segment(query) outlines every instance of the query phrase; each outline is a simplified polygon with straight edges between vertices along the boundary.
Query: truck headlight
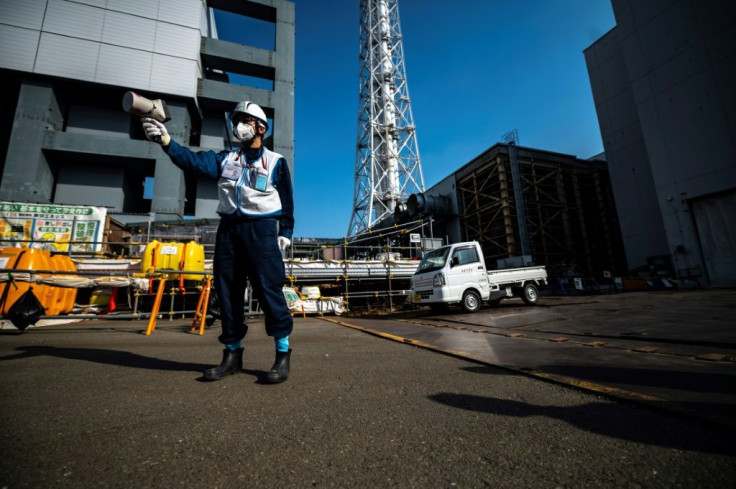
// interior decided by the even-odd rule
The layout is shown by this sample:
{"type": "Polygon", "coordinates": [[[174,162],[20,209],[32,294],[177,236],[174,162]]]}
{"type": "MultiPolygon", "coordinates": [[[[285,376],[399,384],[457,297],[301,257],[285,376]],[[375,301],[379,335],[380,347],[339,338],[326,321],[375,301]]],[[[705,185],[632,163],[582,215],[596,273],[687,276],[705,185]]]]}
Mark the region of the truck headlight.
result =
{"type": "Polygon", "coordinates": [[[443,273],[439,273],[434,276],[433,281],[433,285],[436,286],[441,286],[445,285],[445,278],[443,273]]]}

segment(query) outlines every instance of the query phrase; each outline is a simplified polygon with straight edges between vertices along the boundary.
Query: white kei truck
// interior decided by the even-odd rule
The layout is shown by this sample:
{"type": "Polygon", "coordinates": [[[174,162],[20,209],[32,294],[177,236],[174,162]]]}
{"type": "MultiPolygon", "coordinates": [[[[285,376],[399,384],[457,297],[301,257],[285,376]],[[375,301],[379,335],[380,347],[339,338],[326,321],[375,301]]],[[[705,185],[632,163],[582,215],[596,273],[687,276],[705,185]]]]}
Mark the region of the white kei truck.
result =
{"type": "Polygon", "coordinates": [[[481,308],[483,301],[495,306],[503,298],[520,297],[527,304],[537,304],[539,297],[539,285],[547,283],[547,273],[544,266],[539,266],[487,271],[482,250],[478,242],[473,241],[453,244],[433,250],[425,254],[411,280],[412,303],[416,305],[428,305],[433,309],[438,310],[459,303],[466,312],[476,312],[481,308]]]}

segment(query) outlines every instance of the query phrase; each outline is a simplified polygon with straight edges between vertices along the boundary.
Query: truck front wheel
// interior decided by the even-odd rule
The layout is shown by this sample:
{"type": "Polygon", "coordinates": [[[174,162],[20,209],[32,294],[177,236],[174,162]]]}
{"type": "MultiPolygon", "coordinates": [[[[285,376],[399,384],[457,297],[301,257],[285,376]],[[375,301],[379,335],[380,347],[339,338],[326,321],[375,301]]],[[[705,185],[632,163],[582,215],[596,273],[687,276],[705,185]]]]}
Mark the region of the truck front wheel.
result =
{"type": "Polygon", "coordinates": [[[482,304],[480,297],[475,291],[469,290],[464,293],[463,296],[461,305],[466,312],[471,313],[477,312],[480,308],[482,304]]]}
{"type": "Polygon", "coordinates": [[[522,292],[521,297],[524,302],[529,305],[533,305],[537,303],[539,299],[538,288],[533,284],[526,284],[523,288],[522,292]]]}

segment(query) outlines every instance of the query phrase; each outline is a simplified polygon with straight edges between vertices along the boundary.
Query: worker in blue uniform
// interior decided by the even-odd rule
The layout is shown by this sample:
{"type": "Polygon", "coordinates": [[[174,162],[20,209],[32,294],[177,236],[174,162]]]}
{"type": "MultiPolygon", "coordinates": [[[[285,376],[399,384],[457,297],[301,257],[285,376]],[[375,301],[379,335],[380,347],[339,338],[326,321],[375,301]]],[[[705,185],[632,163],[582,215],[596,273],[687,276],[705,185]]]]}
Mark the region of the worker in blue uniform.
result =
{"type": "Polygon", "coordinates": [[[286,278],[281,252],[290,246],[294,226],[292,182],[288,166],[283,156],[264,147],[263,139],[268,129],[267,117],[261,107],[249,100],[237,104],[231,115],[233,134],[240,144],[236,150],[194,152],[171,139],[164,124],[150,118],[143,119],[143,128],[147,139],[159,143],[175,165],[185,171],[197,173],[217,179],[219,202],[217,212],[221,217],[217,232],[213,266],[214,282],[221,304],[221,334],[218,339],[225,347],[220,365],[204,372],[204,380],[216,380],[241,371],[244,351],[242,343],[248,329],[244,316],[244,297],[248,278],[265,316],[266,333],[274,338],[276,352],[274,365],[265,377],[268,383],[284,382],[289,376],[291,351],[288,338],[293,328],[293,321],[282,291],[286,278]]]}

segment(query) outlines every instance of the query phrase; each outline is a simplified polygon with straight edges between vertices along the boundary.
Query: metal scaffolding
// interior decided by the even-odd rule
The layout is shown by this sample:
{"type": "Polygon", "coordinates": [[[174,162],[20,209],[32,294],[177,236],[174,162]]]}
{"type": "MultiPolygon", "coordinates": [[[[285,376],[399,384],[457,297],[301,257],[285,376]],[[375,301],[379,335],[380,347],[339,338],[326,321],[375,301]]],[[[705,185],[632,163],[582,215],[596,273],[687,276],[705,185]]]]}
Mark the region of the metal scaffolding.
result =
{"type": "Polygon", "coordinates": [[[522,255],[519,202],[523,202],[525,230],[534,262],[546,264],[550,268],[576,269],[589,274],[606,270],[626,271],[621,248],[616,213],[605,166],[576,160],[568,161],[561,155],[530,150],[511,144],[497,146],[484,161],[480,161],[457,178],[457,195],[463,239],[480,241],[487,261],[494,261],[522,255]],[[519,186],[513,185],[512,170],[514,158],[518,166],[519,186]]]}
{"type": "Polygon", "coordinates": [[[411,193],[425,191],[405,69],[405,64],[397,0],[362,0],[360,24],[360,57],[358,130],[357,134],[353,208],[347,235],[352,236],[372,228],[374,224],[392,215],[411,193]]]}

